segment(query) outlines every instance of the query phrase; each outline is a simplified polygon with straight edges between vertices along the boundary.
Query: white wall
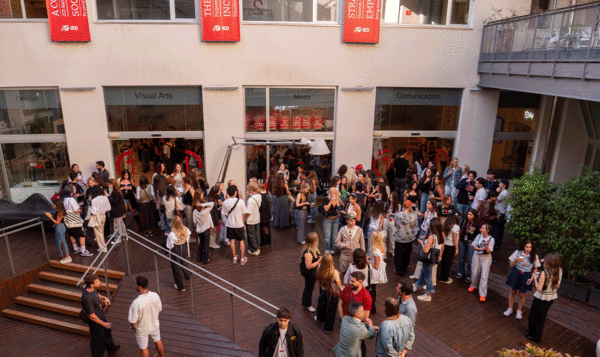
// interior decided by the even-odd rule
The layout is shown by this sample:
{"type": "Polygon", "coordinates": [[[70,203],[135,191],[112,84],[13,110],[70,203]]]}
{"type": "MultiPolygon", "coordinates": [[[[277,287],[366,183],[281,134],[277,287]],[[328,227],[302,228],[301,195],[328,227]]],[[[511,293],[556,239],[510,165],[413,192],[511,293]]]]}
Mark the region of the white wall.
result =
{"type": "Polygon", "coordinates": [[[550,174],[550,180],[562,184],[566,183],[571,177],[580,173],[580,166],[584,163],[587,146],[588,137],[580,105],[578,100],[570,99],[566,101],[562,115],[554,155],[551,161],[553,164],[550,174]]]}
{"type": "MultiPolygon", "coordinates": [[[[116,23],[98,22],[90,17],[91,43],[51,43],[47,22],[10,21],[0,24],[0,89],[10,87],[96,87],[93,92],[61,92],[61,96],[70,158],[85,170],[92,168],[95,161],[101,159],[107,162],[109,171],[114,172],[103,101],[102,86],[173,86],[184,85],[207,86],[239,86],[240,90],[226,93],[204,91],[205,144],[209,181],[214,182],[231,135],[244,136],[243,85],[293,86],[376,87],[475,88],[478,80],[476,72],[483,19],[492,15],[494,6],[527,12],[531,1],[509,0],[480,0],[471,3],[473,27],[417,26],[396,25],[381,27],[380,43],[375,45],[345,44],[341,42],[341,26],[334,25],[242,24],[240,43],[204,43],[200,41],[200,28],[198,23],[116,23]]],[[[360,162],[370,168],[374,111],[374,93],[346,93],[338,92],[334,170],[342,163],[360,162]]],[[[459,136],[493,130],[493,123],[489,120],[495,113],[494,97],[485,100],[466,91],[462,105],[471,110],[461,109],[459,136]]],[[[459,143],[459,152],[468,164],[474,155],[474,167],[484,167],[490,162],[475,154],[459,143]]],[[[244,162],[243,149],[233,154],[232,165],[239,166],[244,162]]],[[[239,182],[244,178],[230,169],[230,175],[239,182]]],[[[91,17],[95,6],[93,0],[88,0],[91,17]]]]}

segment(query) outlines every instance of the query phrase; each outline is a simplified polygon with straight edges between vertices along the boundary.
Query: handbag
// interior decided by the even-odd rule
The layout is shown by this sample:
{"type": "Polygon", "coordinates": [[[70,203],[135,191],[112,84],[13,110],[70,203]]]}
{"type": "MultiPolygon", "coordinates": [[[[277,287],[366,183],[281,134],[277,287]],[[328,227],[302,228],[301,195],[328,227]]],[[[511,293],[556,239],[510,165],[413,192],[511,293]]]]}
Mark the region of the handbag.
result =
{"type": "Polygon", "coordinates": [[[439,259],[440,251],[441,250],[436,248],[432,245],[428,253],[425,253],[421,247],[419,251],[419,256],[418,260],[424,263],[431,264],[437,264],[437,263],[439,259]]]}
{"type": "Polygon", "coordinates": [[[100,223],[97,215],[90,215],[89,221],[88,223],[88,227],[99,227],[100,225],[100,223]]]}
{"type": "Polygon", "coordinates": [[[64,221],[66,227],[69,228],[73,228],[82,227],[83,225],[83,221],[78,213],[74,211],[68,211],[66,215],[64,221]]]}

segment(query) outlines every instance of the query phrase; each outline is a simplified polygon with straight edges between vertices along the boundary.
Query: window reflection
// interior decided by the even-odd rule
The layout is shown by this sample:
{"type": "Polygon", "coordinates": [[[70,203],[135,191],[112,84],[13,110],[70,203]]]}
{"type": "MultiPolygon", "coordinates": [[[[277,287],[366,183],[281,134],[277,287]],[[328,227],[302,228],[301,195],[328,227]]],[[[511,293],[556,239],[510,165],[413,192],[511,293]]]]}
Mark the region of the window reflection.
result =
{"type": "Polygon", "coordinates": [[[6,90],[0,92],[0,134],[48,134],[65,133],[63,117],[58,90],[6,90]]]}

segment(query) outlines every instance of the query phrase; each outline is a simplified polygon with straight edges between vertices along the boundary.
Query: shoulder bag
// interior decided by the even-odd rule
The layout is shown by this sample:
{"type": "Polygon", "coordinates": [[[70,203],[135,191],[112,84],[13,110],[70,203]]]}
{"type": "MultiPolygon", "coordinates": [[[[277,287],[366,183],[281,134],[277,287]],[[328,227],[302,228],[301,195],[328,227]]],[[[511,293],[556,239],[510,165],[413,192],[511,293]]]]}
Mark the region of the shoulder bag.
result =
{"type": "Polygon", "coordinates": [[[431,264],[437,264],[439,257],[440,253],[440,249],[435,248],[435,243],[437,242],[434,242],[430,248],[429,252],[427,253],[424,252],[422,246],[419,251],[419,256],[418,260],[424,263],[431,264]]]}
{"type": "Polygon", "coordinates": [[[81,227],[83,226],[83,221],[78,213],[74,211],[68,211],[64,219],[65,226],[68,228],[72,228],[81,227]]]}

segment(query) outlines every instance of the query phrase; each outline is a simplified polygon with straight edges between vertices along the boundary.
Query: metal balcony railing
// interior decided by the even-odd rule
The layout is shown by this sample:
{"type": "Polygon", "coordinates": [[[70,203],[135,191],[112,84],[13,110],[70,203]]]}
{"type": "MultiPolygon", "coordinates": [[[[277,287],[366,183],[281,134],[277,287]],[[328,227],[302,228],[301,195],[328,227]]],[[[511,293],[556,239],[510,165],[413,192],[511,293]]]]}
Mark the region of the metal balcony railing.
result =
{"type": "Polygon", "coordinates": [[[600,79],[600,74],[597,70],[600,62],[600,33],[599,29],[600,15],[600,1],[566,8],[492,22],[484,26],[479,63],[479,73],[497,73],[527,75],[555,76],[585,79],[600,79]]]}

